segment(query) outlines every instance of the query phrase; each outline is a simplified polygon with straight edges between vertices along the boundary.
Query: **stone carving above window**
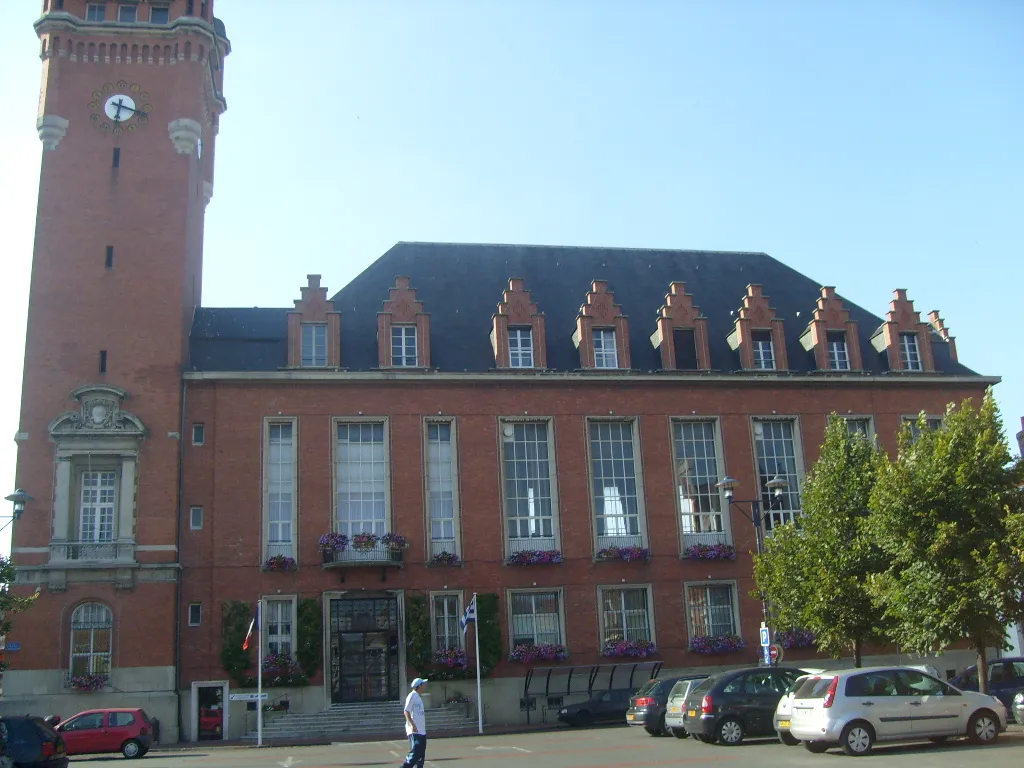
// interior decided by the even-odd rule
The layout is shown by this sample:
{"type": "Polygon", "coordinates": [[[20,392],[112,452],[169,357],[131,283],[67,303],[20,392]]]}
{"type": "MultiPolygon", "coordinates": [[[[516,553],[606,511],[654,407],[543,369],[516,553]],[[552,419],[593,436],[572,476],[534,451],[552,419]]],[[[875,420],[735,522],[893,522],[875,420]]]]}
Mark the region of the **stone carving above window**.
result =
{"type": "Polygon", "coordinates": [[[83,437],[91,434],[97,436],[134,436],[141,438],[145,436],[146,430],[140,419],[121,407],[128,396],[127,392],[118,388],[106,385],[87,385],[72,392],[71,397],[77,401],[79,406],[78,410],[64,413],[49,425],[49,434],[56,439],[62,437],[83,437]]]}

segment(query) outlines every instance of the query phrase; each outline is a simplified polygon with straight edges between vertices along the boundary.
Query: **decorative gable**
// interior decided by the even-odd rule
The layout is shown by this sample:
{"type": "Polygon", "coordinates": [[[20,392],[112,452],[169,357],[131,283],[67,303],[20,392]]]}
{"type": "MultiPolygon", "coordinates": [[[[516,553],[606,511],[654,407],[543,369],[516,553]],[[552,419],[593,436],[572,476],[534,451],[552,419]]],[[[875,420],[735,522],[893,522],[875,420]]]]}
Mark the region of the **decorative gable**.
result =
{"type": "Polygon", "coordinates": [[[384,302],[383,309],[378,315],[378,359],[380,368],[403,367],[426,368],[430,366],[430,353],[429,314],[423,311],[423,304],[416,298],[416,290],[411,288],[410,277],[398,276],[394,287],[389,290],[389,299],[384,302]]]}
{"type": "Polygon", "coordinates": [[[755,284],[749,284],[738,316],[734,323],[734,330],[727,338],[730,348],[739,352],[741,368],[745,370],[788,370],[788,361],[785,340],[783,321],[777,318],[775,310],[770,306],[768,298],[762,294],[762,286],[755,284]],[[760,344],[762,335],[771,342],[772,365],[768,367],[756,365],[755,357],[755,337],[760,344]]]}
{"type": "Polygon", "coordinates": [[[337,368],[341,366],[341,350],[340,346],[341,314],[335,311],[333,303],[327,299],[327,288],[320,285],[321,275],[307,275],[308,285],[300,289],[301,298],[294,301],[295,308],[288,313],[288,365],[292,367],[326,367],[337,368]]]}
{"type": "Polygon", "coordinates": [[[872,344],[879,353],[886,352],[890,371],[912,371],[935,372],[932,352],[930,326],[926,323],[921,322],[919,314],[914,308],[913,302],[908,299],[906,289],[896,289],[885,321],[871,337],[872,344]],[[903,351],[910,341],[914,342],[919,362],[918,367],[914,366],[912,357],[909,361],[903,351]]]}
{"type": "Polygon", "coordinates": [[[929,313],[929,321],[932,327],[946,343],[949,351],[950,358],[954,363],[958,362],[955,338],[951,335],[949,330],[945,325],[937,310],[934,310],[929,313]]]}
{"type": "Polygon", "coordinates": [[[608,291],[607,281],[595,280],[584,304],[580,309],[577,319],[577,327],[572,339],[580,354],[580,366],[584,369],[630,369],[630,352],[628,330],[628,318],[622,314],[620,306],[614,303],[614,294],[608,291]],[[606,348],[611,332],[613,346],[606,348]],[[597,345],[602,349],[595,348],[595,338],[597,345]]]}
{"type": "Polygon", "coordinates": [[[140,442],[148,433],[142,421],[121,406],[128,397],[127,392],[116,387],[105,385],[87,385],[75,390],[70,396],[78,403],[78,410],[66,412],[52,421],[48,426],[48,432],[52,440],[57,443],[83,439],[88,440],[127,437],[140,442]]]}
{"type": "Polygon", "coordinates": [[[816,366],[818,370],[850,370],[857,371],[863,368],[856,321],[851,320],[842,298],[836,294],[834,286],[821,287],[821,295],[817,301],[817,307],[813,313],[813,317],[800,339],[801,344],[805,350],[814,352],[816,366]],[[830,334],[834,339],[836,334],[841,334],[841,339],[845,341],[846,365],[837,364],[836,354],[830,358],[829,349],[830,334]]]}
{"type": "Polygon", "coordinates": [[[685,283],[673,282],[658,315],[656,329],[651,338],[652,345],[660,350],[663,370],[692,370],[705,371],[710,370],[710,357],[707,330],[707,319],[693,303],[693,295],[685,293],[685,283]]]}
{"type": "MultiPolygon", "coordinates": [[[[509,278],[509,288],[504,291],[502,300],[498,305],[497,312],[492,318],[491,342],[495,357],[496,366],[501,369],[515,368],[547,368],[546,353],[545,318],[532,301],[530,292],[525,290],[523,278],[509,278]],[[532,366],[518,365],[513,366],[510,351],[510,328],[518,330],[529,328],[532,357],[532,366]]],[[[517,359],[521,358],[521,351],[517,345],[517,359]]]]}

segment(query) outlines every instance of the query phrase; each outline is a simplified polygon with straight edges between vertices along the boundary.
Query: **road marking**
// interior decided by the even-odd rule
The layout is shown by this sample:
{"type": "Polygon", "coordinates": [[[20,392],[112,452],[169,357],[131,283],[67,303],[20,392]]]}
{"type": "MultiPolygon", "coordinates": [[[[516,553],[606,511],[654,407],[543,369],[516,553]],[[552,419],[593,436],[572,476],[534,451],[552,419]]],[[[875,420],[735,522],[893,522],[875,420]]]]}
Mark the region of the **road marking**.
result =
{"type": "Polygon", "coordinates": [[[479,746],[475,748],[478,750],[513,750],[524,753],[532,753],[532,750],[522,748],[513,746],[495,746],[491,747],[485,746],[479,746]]]}
{"type": "Polygon", "coordinates": [[[292,756],[288,756],[285,761],[277,763],[283,768],[291,768],[295,765],[303,761],[300,760],[295,760],[292,756]]]}

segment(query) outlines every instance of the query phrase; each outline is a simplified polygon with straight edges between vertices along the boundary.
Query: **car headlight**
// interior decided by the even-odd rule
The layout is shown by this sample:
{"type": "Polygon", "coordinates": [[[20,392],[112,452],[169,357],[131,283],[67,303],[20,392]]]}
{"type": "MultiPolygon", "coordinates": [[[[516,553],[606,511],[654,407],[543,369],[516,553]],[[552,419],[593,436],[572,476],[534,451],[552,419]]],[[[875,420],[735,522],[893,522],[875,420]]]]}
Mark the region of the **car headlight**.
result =
{"type": "Polygon", "coordinates": [[[559,714],[567,714],[568,710],[564,708],[560,710],[559,714]]]}
{"type": "Polygon", "coordinates": [[[1013,700],[1013,704],[1019,706],[1024,704],[1024,690],[1015,695],[1013,700]]]}

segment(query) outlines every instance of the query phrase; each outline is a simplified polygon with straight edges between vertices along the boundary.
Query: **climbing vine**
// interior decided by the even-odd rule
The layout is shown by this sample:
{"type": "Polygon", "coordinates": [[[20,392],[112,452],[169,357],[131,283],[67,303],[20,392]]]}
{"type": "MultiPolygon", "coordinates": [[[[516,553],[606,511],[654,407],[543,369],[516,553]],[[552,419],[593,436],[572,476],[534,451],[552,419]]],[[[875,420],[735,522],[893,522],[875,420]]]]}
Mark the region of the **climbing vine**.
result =
{"type": "Polygon", "coordinates": [[[312,678],[319,670],[322,660],[322,615],[319,601],[314,598],[307,598],[298,600],[297,615],[297,627],[298,633],[296,653],[296,658],[303,671],[308,678],[312,678]]]}
{"type": "Polygon", "coordinates": [[[222,638],[221,659],[223,668],[238,685],[244,685],[246,678],[246,672],[252,664],[249,651],[242,648],[253,614],[250,604],[244,601],[226,601],[222,607],[222,638]]]}
{"type": "Polygon", "coordinates": [[[420,594],[408,597],[405,616],[406,624],[407,656],[409,665],[414,669],[419,676],[426,676],[428,672],[432,672],[430,665],[432,655],[431,651],[430,620],[427,599],[420,594]]]}
{"type": "MultiPolygon", "coordinates": [[[[465,669],[435,664],[433,660],[429,606],[425,596],[415,595],[407,598],[405,620],[408,664],[420,675],[436,680],[450,680],[476,678],[475,666],[471,664],[465,669]]],[[[488,677],[502,657],[502,646],[497,594],[490,593],[477,595],[477,626],[473,631],[479,631],[481,677],[488,677]]]]}
{"type": "Polygon", "coordinates": [[[477,595],[477,625],[476,629],[479,633],[479,638],[481,673],[482,678],[488,676],[503,657],[501,631],[499,617],[499,608],[498,595],[493,593],[486,593],[477,595]]]}

